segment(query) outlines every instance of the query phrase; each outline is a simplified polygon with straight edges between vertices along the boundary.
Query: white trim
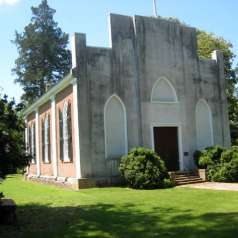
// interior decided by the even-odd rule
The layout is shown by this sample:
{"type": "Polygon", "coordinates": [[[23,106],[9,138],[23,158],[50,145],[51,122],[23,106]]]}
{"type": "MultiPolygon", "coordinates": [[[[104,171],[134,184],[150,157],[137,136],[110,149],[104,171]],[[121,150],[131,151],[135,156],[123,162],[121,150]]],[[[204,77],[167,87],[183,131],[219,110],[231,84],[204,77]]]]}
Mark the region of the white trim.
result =
{"type": "Polygon", "coordinates": [[[77,45],[76,40],[76,34],[75,32],[71,38],[71,51],[72,67],[73,69],[77,67],[77,62],[76,47],[76,43],[77,45]]]}
{"type": "Polygon", "coordinates": [[[104,133],[105,149],[105,156],[106,160],[108,158],[107,151],[107,130],[106,123],[107,125],[106,118],[106,111],[108,104],[114,96],[118,101],[119,101],[122,106],[123,110],[124,123],[125,145],[125,156],[128,152],[128,143],[127,126],[127,119],[126,108],[123,102],[119,96],[115,94],[112,94],[107,100],[104,107],[104,133]]]}
{"type": "Polygon", "coordinates": [[[39,136],[39,113],[38,108],[35,113],[35,138],[36,154],[36,160],[37,172],[37,176],[40,176],[41,172],[40,171],[40,150],[39,145],[40,147],[39,136]]]}
{"type": "Polygon", "coordinates": [[[78,88],[77,79],[75,79],[72,81],[73,89],[73,107],[74,125],[74,136],[75,146],[74,144],[75,151],[75,155],[76,171],[76,175],[77,179],[78,179],[82,178],[81,169],[80,147],[79,128],[79,120],[78,103],[78,88]]]}
{"type": "Polygon", "coordinates": [[[35,119],[33,123],[31,123],[30,128],[30,133],[31,137],[30,140],[31,138],[30,144],[31,142],[30,148],[30,152],[32,153],[30,153],[32,157],[31,162],[32,164],[36,164],[36,140],[35,136],[36,130],[35,119]]]}
{"type": "Polygon", "coordinates": [[[112,48],[112,38],[111,23],[111,14],[109,14],[108,17],[108,27],[109,41],[109,47],[112,48]]]}
{"type": "MultiPolygon", "coordinates": [[[[29,134],[28,128],[28,124],[26,119],[25,121],[25,144],[26,154],[29,154],[28,148],[29,144],[28,139],[28,132],[29,134]]],[[[26,172],[28,175],[29,171],[29,166],[26,166],[26,172]]]]}
{"type": "Polygon", "coordinates": [[[26,116],[35,111],[35,108],[38,108],[43,104],[50,100],[51,97],[54,96],[68,86],[74,79],[71,74],[68,75],[62,80],[54,86],[41,97],[34,103],[31,105],[23,112],[25,116],[26,116]]]}
{"type": "Polygon", "coordinates": [[[154,127],[177,127],[178,129],[178,138],[179,161],[179,169],[183,171],[184,169],[184,164],[183,151],[182,134],[182,128],[180,124],[181,123],[165,123],[153,122],[155,123],[151,123],[150,127],[151,131],[151,148],[155,151],[154,133],[154,127]]]}
{"type": "Polygon", "coordinates": [[[57,148],[56,131],[56,105],[55,96],[53,96],[50,98],[51,102],[51,121],[51,128],[52,138],[51,149],[52,157],[53,171],[54,177],[56,177],[58,176],[57,153],[57,148]]]}
{"type": "Polygon", "coordinates": [[[70,162],[71,158],[69,158],[69,136],[68,119],[68,115],[69,103],[66,99],[66,101],[64,101],[63,110],[63,128],[63,162],[70,162]]]}
{"type": "Polygon", "coordinates": [[[164,104],[168,103],[170,104],[179,103],[178,100],[177,94],[175,89],[172,84],[167,78],[163,76],[164,77],[160,77],[154,84],[152,88],[151,95],[151,99],[149,100],[153,103],[164,103],[164,104]],[[170,101],[166,102],[167,101],[154,101],[153,98],[154,91],[156,87],[159,83],[161,81],[164,80],[167,84],[168,82],[168,84],[172,90],[174,98],[175,98],[175,101],[171,101],[173,102],[170,101]]]}
{"type": "Polygon", "coordinates": [[[206,106],[208,110],[209,114],[209,123],[211,131],[211,145],[214,145],[214,139],[213,124],[212,112],[210,107],[207,101],[203,98],[199,99],[196,105],[195,111],[195,115],[196,131],[196,144],[198,149],[197,133],[199,129],[197,127],[197,112],[199,103],[204,103],[206,106]]]}
{"type": "Polygon", "coordinates": [[[44,160],[43,162],[47,164],[47,163],[51,162],[49,160],[49,137],[50,135],[48,134],[50,125],[49,122],[49,116],[50,115],[46,114],[44,122],[44,146],[45,144],[44,149],[44,160]]]}

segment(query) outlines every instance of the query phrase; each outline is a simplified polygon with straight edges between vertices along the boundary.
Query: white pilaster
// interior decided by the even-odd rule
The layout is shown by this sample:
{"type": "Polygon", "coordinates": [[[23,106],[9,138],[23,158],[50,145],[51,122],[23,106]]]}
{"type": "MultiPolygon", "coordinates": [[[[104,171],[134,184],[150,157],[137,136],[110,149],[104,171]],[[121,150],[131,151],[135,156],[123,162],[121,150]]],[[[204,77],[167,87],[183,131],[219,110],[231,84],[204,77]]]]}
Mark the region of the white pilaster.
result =
{"type": "Polygon", "coordinates": [[[40,176],[40,148],[39,148],[40,146],[39,141],[40,143],[39,138],[39,113],[37,108],[35,115],[35,135],[36,151],[36,160],[37,172],[37,176],[40,176]]]}
{"type": "Polygon", "coordinates": [[[54,177],[56,177],[58,176],[57,153],[57,148],[56,131],[56,107],[55,96],[54,96],[52,97],[51,98],[51,111],[52,123],[51,127],[52,139],[51,147],[52,155],[53,173],[54,177]]]}
{"type": "MultiPolygon", "coordinates": [[[[28,138],[28,134],[29,132],[28,131],[27,120],[25,120],[25,142],[26,152],[28,155],[28,144],[29,146],[28,138]]],[[[29,165],[28,167],[27,165],[26,170],[27,176],[29,173],[29,165]]]]}
{"type": "Polygon", "coordinates": [[[71,41],[71,50],[72,54],[71,52],[72,56],[71,54],[72,64],[72,69],[76,68],[77,66],[77,62],[76,47],[76,39],[77,35],[76,33],[72,36],[71,41]]]}
{"type": "Polygon", "coordinates": [[[73,127],[74,129],[75,145],[74,143],[75,153],[76,159],[75,157],[76,169],[76,175],[77,179],[80,179],[81,177],[81,172],[80,155],[80,149],[79,132],[79,127],[78,102],[78,92],[77,83],[77,79],[75,79],[72,81],[73,89],[73,109],[74,123],[73,127]]]}

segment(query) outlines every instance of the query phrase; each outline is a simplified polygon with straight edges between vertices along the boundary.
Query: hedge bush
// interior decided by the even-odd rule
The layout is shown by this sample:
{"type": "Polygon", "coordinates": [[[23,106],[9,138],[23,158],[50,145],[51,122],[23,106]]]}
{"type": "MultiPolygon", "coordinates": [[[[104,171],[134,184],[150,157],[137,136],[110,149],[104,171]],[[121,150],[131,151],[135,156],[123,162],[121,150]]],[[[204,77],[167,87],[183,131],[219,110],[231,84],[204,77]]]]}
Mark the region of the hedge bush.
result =
{"type": "Polygon", "coordinates": [[[212,147],[207,147],[207,148],[201,151],[196,151],[194,154],[194,159],[196,164],[198,168],[205,169],[206,169],[210,166],[212,166],[220,162],[221,155],[226,149],[220,146],[217,145],[212,147]]]}
{"type": "Polygon", "coordinates": [[[208,180],[210,181],[221,182],[238,182],[238,147],[236,146],[231,147],[230,149],[226,149],[222,147],[218,146],[214,146],[206,149],[200,152],[198,151],[194,153],[194,158],[199,168],[206,168],[208,172],[208,180]]]}
{"type": "Polygon", "coordinates": [[[122,157],[119,169],[122,175],[125,179],[130,187],[140,189],[150,189],[170,187],[173,186],[172,182],[166,168],[163,160],[153,151],[149,149],[143,148],[134,148],[127,155],[122,157]]]}

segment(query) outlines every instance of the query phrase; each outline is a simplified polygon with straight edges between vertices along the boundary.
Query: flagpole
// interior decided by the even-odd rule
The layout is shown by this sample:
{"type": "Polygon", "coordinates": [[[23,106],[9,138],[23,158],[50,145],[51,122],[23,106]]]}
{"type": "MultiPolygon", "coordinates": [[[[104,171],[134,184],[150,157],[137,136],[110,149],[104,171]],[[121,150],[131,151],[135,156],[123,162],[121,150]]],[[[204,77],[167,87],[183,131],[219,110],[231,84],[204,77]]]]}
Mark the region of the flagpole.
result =
{"type": "Polygon", "coordinates": [[[153,0],[153,8],[154,16],[157,17],[158,16],[157,11],[157,7],[156,0],[153,0]]]}

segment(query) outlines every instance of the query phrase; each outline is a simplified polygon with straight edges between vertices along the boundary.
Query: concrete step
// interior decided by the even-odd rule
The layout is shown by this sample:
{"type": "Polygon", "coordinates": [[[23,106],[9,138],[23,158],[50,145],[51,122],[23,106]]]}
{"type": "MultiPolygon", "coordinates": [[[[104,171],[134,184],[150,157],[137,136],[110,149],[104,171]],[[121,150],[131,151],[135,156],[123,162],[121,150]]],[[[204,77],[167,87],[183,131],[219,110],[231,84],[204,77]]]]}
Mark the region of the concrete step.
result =
{"type": "Polygon", "coordinates": [[[183,185],[187,184],[200,183],[204,181],[197,175],[194,172],[190,171],[186,172],[180,171],[176,172],[175,173],[174,179],[175,181],[176,185],[183,185]]]}
{"type": "Polygon", "coordinates": [[[175,178],[175,181],[180,181],[187,180],[191,180],[202,179],[200,177],[196,176],[197,177],[193,176],[195,177],[187,177],[179,178],[175,178]]]}
{"type": "Polygon", "coordinates": [[[204,182],[201,180],[197,180],[199,181],[185,181],[187,182],[183,181],[185,182],[180,182],[176,183],[176,186],[184,185],[193,184],[200,183],[204,182]]]}
{"type": "Polygon", "coordinates": [[[184,175],[178,175],[180,176],[175,176],[175,179],[179,179],[188,178],[192,178],[190,179],[195,178],[199,178],[199,176],[197,175],[188,175],[190,176],[184,175]]]}
{"type": "Polygon", "coordinates": [[[196,173],[193,171],[175,171],[174,174],[177,175],[193,175],[196,173]]]}
{"type": "Polygon", "coordinates": [[[176,172],[174,178],[176,185],[181,185],[197,183],[202,183],[203,181],[200,177],[193,172],[189,172],[191,171],[187,172],[176,172]]]}
{"type": "Polygon", "coordinates": [[[191,182],[189,183],[198,182],[202,182],[202,179],[198,178],[194,179],[187,179],[175,180],[176,184],[186,182],[191,182]]]}

